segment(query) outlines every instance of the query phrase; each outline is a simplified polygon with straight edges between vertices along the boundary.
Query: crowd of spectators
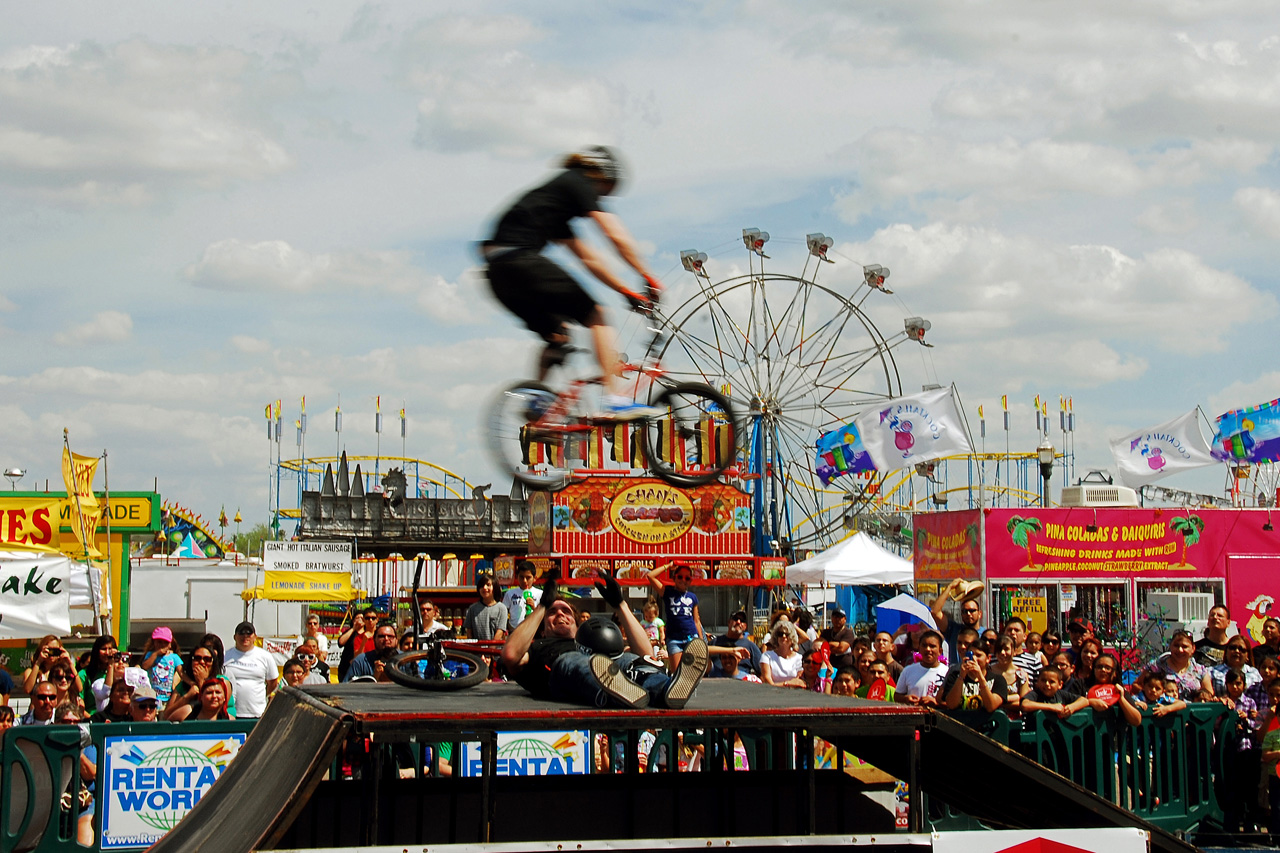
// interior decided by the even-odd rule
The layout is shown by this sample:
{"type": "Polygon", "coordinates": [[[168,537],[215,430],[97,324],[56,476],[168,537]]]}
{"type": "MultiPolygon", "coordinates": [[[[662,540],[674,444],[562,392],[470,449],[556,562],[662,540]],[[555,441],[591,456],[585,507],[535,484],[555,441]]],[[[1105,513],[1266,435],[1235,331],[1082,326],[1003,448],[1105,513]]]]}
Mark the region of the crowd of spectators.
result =
{"type": "MultiPolygon", "coordinates": [[[[1039,714],[1062,720],[1087,711],[1112,714],[1126,725],[1143,725],[1144,712],[1158,718],[1204,701],[1225,705],[1238,739],[1223,777],[1231,788],[1222,796],[1229,831],[1261,823],[1270,804],[1270,832],[1280,832],[1280,784],[1268,786],[1280,760],[1280,620],[1266,619],[1261,643],[1230,632],[1230,615],[1223,605],[1212,609],[1203,638],[1175,630],[1162,653],[1142,662],[1131,648],[1113,649],[1079,620],[1067,625],[1067,644],[1055,631],[1034,632],[1016,615],[989,626],[978,599],[954,601],[956,589],[948,587],[932,604],[935,628],[906,624],[895,632],[856,632],[843,610],[830,611],[830,624],[819,628],[806,608],[774,611],[765,623],[753,626],[743,609],[728,614],[724,631],[705,631],[690,568],[677,563],[649,574],[650,595],[632,614],[657,662],[674,674],[690,641],[706,641],[707,678],[728,678],[754,684],[962,712],[1003,712],[1013,719],[1039,714]]],[[[55,636],[43,637],[19,682],[31,699],[27,712],[18,716],[8,703],[15,681],[0,669],[0,732],[14,725],[43,725],[58,722],[128,722],[247,719],[261,716],[278,687],[329,683],[331,677],[326,659],[329,642],[314,617],[283,667],[260,646],[252,622],[238,624],[230,650],[217,635],[207,634],[184,656],[168,627],[157,627],[140,654],[120,650],[113,636],[101,636],[76,662],[55,636]]],[[[488,574],[477,576],[476,600],[459,624],[445,624],[432,600],[418,601],[421,634],[448,632],[502,642],[539,606],[542,597],[531,562],[518,563],[513,586],[502,593],[488,574]]],[[[358,613],[334,640],[341,649],[337,679],[387,681],[387,662],[398,653],[414,647],[417,636],[371,608],[358,613]]],[[[496,680],[506,676],[496,654],[491,660],[496,680]]],[[[592,615],[570,604],[579,625],[592,615]]]]}

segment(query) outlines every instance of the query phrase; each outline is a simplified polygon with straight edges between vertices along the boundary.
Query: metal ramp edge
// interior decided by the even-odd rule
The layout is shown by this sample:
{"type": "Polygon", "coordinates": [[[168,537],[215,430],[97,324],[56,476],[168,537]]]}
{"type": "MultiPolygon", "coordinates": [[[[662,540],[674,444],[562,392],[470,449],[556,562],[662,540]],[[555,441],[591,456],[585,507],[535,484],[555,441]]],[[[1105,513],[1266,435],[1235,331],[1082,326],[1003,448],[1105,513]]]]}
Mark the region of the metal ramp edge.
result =
{"type": "Polygon", "coordinates": [[[231,762],[216,784],[170,832],[149,849],[153,853],[212,851],[219,853],[245,853],[272,846],[302,808],[337,753],[352,725],[352,716],[288,686],[269,704],[266,714],[258,722],[235,761],[231,762]]]}
{"type": "Polygon", "coordinates": [[[920,729],[916,748],[908,755],[890,739],[869,737],[835,738],[831,741],[900,779],[911,780],[913,769],[916,784],[925,792],[994,827],[1037,829],[1109,826],[1140,828],[1150,833],[1151,849],[1160,853],[1201,853],[1194,845],[1095,794],[1000,743],[945,715],[935,713],[931,722],[920,729]]]}

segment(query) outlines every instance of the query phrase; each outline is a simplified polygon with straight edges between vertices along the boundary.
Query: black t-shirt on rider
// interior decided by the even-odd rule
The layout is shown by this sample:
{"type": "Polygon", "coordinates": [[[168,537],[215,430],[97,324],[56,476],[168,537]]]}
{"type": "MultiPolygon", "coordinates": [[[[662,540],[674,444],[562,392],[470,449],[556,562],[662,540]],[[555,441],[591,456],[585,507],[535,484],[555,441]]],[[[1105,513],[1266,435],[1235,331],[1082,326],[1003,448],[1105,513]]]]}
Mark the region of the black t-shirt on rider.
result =
{"type": "Polygon", "coordinates": [[[577,169],[567,169],[545,184],[530,191],[514,203],[498,222],[492,241],[495,246],[511,247],[541,251],[547,242],[572,239],[574,235],[569,223],[572,219],[587,216],[600,208],[598,191],[595,183],[577,169]]]}
{"type": "Polygon", "coordinates": [[[546,637],[534,640],[531,644],[528,653],[528,661],[516,676],[515,680],[531,694],[539,698],[547,698],[549,694],[549,676],[551,666],[557,658],[566,653],[579,653],[576,640],[571,638],[546,637]]]}

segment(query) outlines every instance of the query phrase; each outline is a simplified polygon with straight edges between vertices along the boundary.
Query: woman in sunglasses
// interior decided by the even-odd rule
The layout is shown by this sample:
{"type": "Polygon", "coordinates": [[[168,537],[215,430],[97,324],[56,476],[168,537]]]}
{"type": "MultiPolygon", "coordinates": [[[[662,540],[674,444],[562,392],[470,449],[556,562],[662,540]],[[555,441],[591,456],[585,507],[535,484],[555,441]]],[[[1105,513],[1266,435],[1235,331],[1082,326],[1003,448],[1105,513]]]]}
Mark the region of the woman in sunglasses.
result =
{"type": "MultiPolygon", "coordinates": [[[[50,668],[55,662],[63,661],[75,672],[74,662],[56,635],[47,635],[40,640],[31,665],[24,671],[22,680],[24,691],[31,694],[37,683],[47,680],[50,668]]],[[[83,688],[77,682],[76,690],[79,691],[83,688]]]]}
{"type": "Polygon", "coordinates": [[[48,677],[48,682],[54,686],[56,693],[56,705],[67,701],[81,708],[80,692],[78,688],[78,680],[71,664],[64,660],[58,660],[49,668],[48,677]]]}
{"type": "Polygon", "coordinates": [[[319,645],[314,637],[307,637],[298,647],[295,656],[303,665],[306,670],[301,684],[307,685],[330,683],[329,668],[326,662],[321,657],[319,645]]]}
{"type": "Polygon", "coordinates": [[[689,588],[693,578],[693,569],[685,563],[674,562],[666,566],[659,567],[648,573],[648,582],[653,595],[663,602],[665,613],[666,647],[670,672],[676,672],[685,648],[691,640],[696,638],[707,639],[701,623],[698,598],[689,588]],[[671,584],[663,584],[659,578],[665,571],[669,576],[671,584]]]}
{"type": "Polygon", "coordinates": [[[209,679],[221,677],[221,668],[214,651],[204,646],[197,646],[189,655],[187,660],[179,670],[178,687],[174,691],[163,712],[164,718],[173,721],[181,721],[192,713],[191,707],[199,703],[203,686],[209,679]]]}

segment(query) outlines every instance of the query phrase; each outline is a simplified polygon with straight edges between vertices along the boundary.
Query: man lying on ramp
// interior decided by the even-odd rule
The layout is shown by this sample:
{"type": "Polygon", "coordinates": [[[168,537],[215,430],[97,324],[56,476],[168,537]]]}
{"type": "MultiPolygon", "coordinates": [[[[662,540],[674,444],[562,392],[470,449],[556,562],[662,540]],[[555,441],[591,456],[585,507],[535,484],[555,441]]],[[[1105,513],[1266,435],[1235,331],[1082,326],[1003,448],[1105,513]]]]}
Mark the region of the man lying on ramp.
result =
{"type": "Polygon", "coordinates": [[[705,642],[700,639],[691,640],[675,672],[669,675],[660,661],[656,660],[647,634],[624,602],[623,591],[615,579],[606,576],[594,585],[615,612],[617,623],[602,615],[595,615],[579,627],[573,606],[558,595],[558,570],[549,574],[539,606],[520,623],[504,643],[501,658],[507,672],[535,697],[600,707],[646,708],[650,705],[675,709],[684,708],[707,669],[709,658],[705,642]],[[624,652],[624,633],[632,651],[624,652]]]}

